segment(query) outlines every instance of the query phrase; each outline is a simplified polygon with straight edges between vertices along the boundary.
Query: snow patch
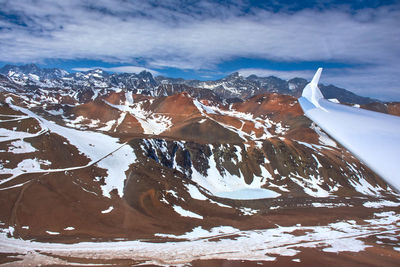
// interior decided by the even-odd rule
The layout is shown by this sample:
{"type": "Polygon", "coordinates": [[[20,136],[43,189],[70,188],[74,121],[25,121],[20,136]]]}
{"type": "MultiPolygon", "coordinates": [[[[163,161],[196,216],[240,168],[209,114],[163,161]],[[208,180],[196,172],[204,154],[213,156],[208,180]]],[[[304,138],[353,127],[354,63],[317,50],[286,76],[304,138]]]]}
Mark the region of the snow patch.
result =
{"type": "Polygon", "coordinates": [[[259,210],[257,210],[245,207],[243,207],[239,208],[239,209],[242,214],[242,215],[249,216],[253,215],[258,213],[259,210]]]}
{"type": "Polygon", "coordinates": [[[315,122],[314,124],[313,122],[310,128],[314,130],[319,136],[319,142],[324,145],[326,146],[337,147],[337,146],[336,142],[329,137],[326,133],[322,131],[320,127],[316,126],[315,122]]]}
{"type": "Polygon", "coordinates": [[[101,211],[101,213],[106,214],[111,212],[114,208],[115,207],[111,206],[105,210],[101,211]]]}
{"type": "Polygon", "coordinates": [[[190,217],[199,219],[203,219],[203,216],[200,215],[184,209],[182,207],[175,205],[173,207],[174,211],[181,215],[181,216],[186,217],[190,217]]]}
{"type": "MultiPolygon", "coordinates": [[[[247,184],[241,172],[239,177],[231,174],[226,170],[222,173],[219,172],[213,153],[210,157],[208,162],[209,168],[207,171],[207,175],[205,176],[200,173],[192,166],[192,180],[207,190],[212,194],[219,197],[234,199],[251,199],[274,198],[281,195],[273,191],[261,187],[265,184],[264,178],[255,176],[251,184],[247,184]]],[[[210,145],[211,152],[214,146],[210,145]]]]}
{"type": "Polygon", "coordinates": [[[170,238],[180,239],[179,241],[157,242],[142,241],[138,240],[132,241],[104,242],[86,242],[70,244],[46,243],[7,237],[8,229],[0,233],[0,244],[2,252],[28,254],[38,250],[71,257],[84,257],[89,254],[94,255],[99,259],[109,259],[112,254],[114,258],[141,259],[147,260],[145,264],[153,264],[174,265],[188,263],[200,258],[204,260],[211,259],[262,261],[272,261],[277,259],[270,254],[292,256],[299,254],[301,248],[315,248],[322,249],[326,252],[336,253],[343,251],[361,251],[368,247],[363,240],[378,233],[382,236],[398,234],[400,230],[400,215],[393,212],[374,213],[375,218],[358,224],[353,221],[343,221],[326,225],[310,226],[303,226],[299,225],[266,229],[248,230],[241,230],[228,226],[215,227],[208,230],[198,227],[182,235],[176,235],[160,233],[154,235],[160,238],[170,238]],[[303,231],[300,235],[298,231],[303,231]]]}
{"type": "Polygon", "coordinates": [[[191,184],[186,184],[188,185],[185,185],[188,190],[188,192],[193,199],[202,200],[207,200],[208,198],[201,193],[197,187],[191,184]]]}
{"type": "Polygon", "coordinates": [[[47,231],[45,232],[51,235],[59,235],[60,233],[59,232],[47,231]]]}
{"type": "Polygon", "coordinates": [[[369,208],[375,208],[392,207],[396,207],[400,206],[400,202],[396,202],[385,200],[380,200],[382,201],[371,202],[373,201],[363,203],[363,206],[369,208]]]}
{"type": "Polygon", "coordinates": [[[115,105],[105,101],[104,102],[112,107],[117,109],[123,112],[128,112],[134,116],[139,122],[144,131],[144,134],[152,134],[157,135],[169,129],[172,125],[172,120],[170,117],[163,115],[155,114],[151,112],[144,110],[142,106],[143,103],[139,102],[140,103],[135,103],[129,106],[125,105],[115,105]]]}
{"type": "Polygon", "coordinates": [[[27,153],[31,153],[37,151],[31,144],[22,140],[18,140],[11,142],[11,146],[8,148],[8,152],[11,153],[18,154],[27,153]]]}

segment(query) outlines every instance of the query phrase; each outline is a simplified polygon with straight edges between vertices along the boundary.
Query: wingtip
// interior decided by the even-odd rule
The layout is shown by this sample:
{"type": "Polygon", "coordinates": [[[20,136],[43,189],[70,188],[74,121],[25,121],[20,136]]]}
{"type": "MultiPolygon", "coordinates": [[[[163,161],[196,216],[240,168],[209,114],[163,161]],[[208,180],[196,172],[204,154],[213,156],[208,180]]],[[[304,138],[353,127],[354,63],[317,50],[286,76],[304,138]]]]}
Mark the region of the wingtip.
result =
{"type": "Polygon", "coordinates": [[[321,75],[322,69],[323,68],[319,68],[315,74],[312,80],[309,84],[307,84],[303,91],[302,96],[303,97],[305,98],[314,105],[317,106],[319,106],[318,101],[319,103],[319,100],[324,98],[319,88],[318,87],[318,83],[321,75]]]}
{"type": "Polygon", "coordinates": [[[318,68],[318,69],[315,74],[311,82],[313,84],[318,85],[319,80],[322,72],[323,68],[318,68]]]}

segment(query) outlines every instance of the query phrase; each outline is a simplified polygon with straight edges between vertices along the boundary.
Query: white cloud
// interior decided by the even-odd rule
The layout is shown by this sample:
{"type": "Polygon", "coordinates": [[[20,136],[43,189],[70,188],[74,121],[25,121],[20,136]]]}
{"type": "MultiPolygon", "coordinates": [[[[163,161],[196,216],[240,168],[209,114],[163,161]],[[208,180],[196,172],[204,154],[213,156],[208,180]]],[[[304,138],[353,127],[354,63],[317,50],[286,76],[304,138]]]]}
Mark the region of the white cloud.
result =
{"type": "MultiPolygon", "coordinates": [[[[85,8],[75,1],[65,1],[61,3],[47,2],[45,8],[17,0],[10,2],[12,9],[23,13],[32,20],[27,20],[28,27],[14,25],[10,31],[6,28],[1,31],[1,48],[2,61],[26,61],[45,58],[95,58],[107,60],[129,61],[138,57],[144,58],[151,62],[163,62],[166,66],[170,60],[173,66],[186,66],[193,69],[200,68],[234,57],[247,56],[288,61],[295,60],[339,60],[363,63],[371,63],[380,62],[385,59],[393,62],[393,55],[399,55],[400,51],[395,40],[396,36],[400,36],[400,27],[397,27],[400,11],[387,9],[377,10],[374,19],[366,22],[346,13],[337,11],[318,12],[311,10],[305,10],[290,15],[260,11],[251,15],[238,17],[234,16],[236,11],[225,10],[226,15],[221,18],[192,18],[156,7],[141,11],[147,16],[117,16],[98,12],[85,8]],[[167,11],[173,14],[168,16],[167,11]],[[168,21],[169,16],[174,17],[168,21]]],[[[121,2],[120,6],[104,0],[96,2],[98,6],[108,8],[110,12],[120,12],[134,8],[130,3],[121,2]]],[[[139,11],[136,6],[131,12],[139,11]]]]}
{"type": "MultiPolygon", "coordinates": [[[[197,70],[202,69],[215,69],[219,63],[235,58],[246,57],[289,62],[315,61],[336,62],[363,65],[369,65],[369,68],[352,68],[359,73],[349,71],[342,77],[362,78],[362,72],[366,73],[368,82],[364,85],[370,89],[383,85],[380,81],[384,80],[392,84],[400,84],[400,76],[396,70],[400,69],[400,30],[399,23],[400,11],[398,7],[386,7],[356,11],[352,14],[337,9],[324,11],[304,10],[293,13],[272,12],[254,9],[248,14],[243,13],[238,5],[232,4],[227,7],[206,1],[197,2],[194,8],[183,5],[174,6],[174,1],[166,1],[155,5],[148,1],[110,1],[106,0],[92,1],[54,1],[12,0],[1,7],[4,13],[17,14],[23,23],[15,24],[4,20],[0,26],[0,57],[2,61],[13,62],[36,62],[47,58],[66,59],[77,59],[84,58],[124,64],[131,64],[139,58],[149,68],[172,67],[197,70]],[[392,69],[392,73],[397,75],[386,75],[386,69],[392,69]],[[368,78],[368,73],[373,76],[378,79],[368,78]]],[[[393,94],[400,100],[400,91],[382,87],[382,91],[393,94]]]]}

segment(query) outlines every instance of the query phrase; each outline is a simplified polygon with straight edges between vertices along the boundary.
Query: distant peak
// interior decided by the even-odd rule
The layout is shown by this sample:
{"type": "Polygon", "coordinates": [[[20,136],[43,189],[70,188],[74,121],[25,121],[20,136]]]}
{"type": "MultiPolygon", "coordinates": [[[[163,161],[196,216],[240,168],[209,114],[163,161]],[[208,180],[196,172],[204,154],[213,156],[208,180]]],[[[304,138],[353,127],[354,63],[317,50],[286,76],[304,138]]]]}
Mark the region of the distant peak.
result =
{"type": "Polygon", "coordinates": [[[236,79],[242,76],[240,74],[239,72],[234,72],[230,74],[225,78],[228,79],[236,79]]]}
{"type": "Polygon", "coordinates": [[[153,79],[153,74],[152,76],[151,72],[144,70],[142,71],[138,74],[139,77],[153,79]]]}
{"type": "Polygon", "coordinates": [[[229,75],[230,76],[235,77],[239,77],[240,76],[239,72],[234,72],[229,75]]]}
{"type": "Polygon", "coordinates": [[[24,72],[29,72],[33,73],[37,72],[41,70],[41,68],[35,64],[31,63],[30,64],[22,65],[18,67],[16,67],[24,72]]]}
{"type": "Polygon", "coordinates": [[[39,68],[36,64],[32,63],[30,63],[28,64],[23,65],[20,67],[38,68],[39,68]]]}
{"type": "Polygon", "coordinates": [[[36,64],[30,63],[31,64],[19,65],[15,65],[7,64],[2,67],[2,69],[40,69],[36,64]]]}
{"type": "Polygon", "coordinates": [[[151,73],[145,70],[143,70],[138,74],[145,75],[153,75],[151,73]]]}

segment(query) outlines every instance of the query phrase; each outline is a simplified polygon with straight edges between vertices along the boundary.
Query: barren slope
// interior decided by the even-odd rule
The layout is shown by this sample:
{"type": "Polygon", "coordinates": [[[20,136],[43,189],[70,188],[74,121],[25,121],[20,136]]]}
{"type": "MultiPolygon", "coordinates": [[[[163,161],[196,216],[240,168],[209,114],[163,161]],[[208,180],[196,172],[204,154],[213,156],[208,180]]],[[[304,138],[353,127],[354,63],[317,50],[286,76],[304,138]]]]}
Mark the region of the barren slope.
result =
{"type": "Polygon", "coordinates": [[[307,264],[313,259],[322,264],[331,265],[335,254],[335,262],[395,266],[399,259],[400,207],[399,197],[376,175],[304,116],[295,98],[277,94],[259,95],[232,105],[193,97],[187,93],[161,97],[150,97],[122,90],[107,92],[96,97],[88,96],[82,103],[77,97],[72,103],[53,96],[55,92],[45,93],[8,90],[0,92],[0,228],[0,248],[1,262],[15,261],[16,265],[33,264],[113,264],[122,265],[138,263],[159,264],[186,264],[192,262],[193,266],[236,264],[276,263],[285,266],[299,262],[307,264]],[[229,260],[245,260],[245,262],[229,262],[229,260]]]}

